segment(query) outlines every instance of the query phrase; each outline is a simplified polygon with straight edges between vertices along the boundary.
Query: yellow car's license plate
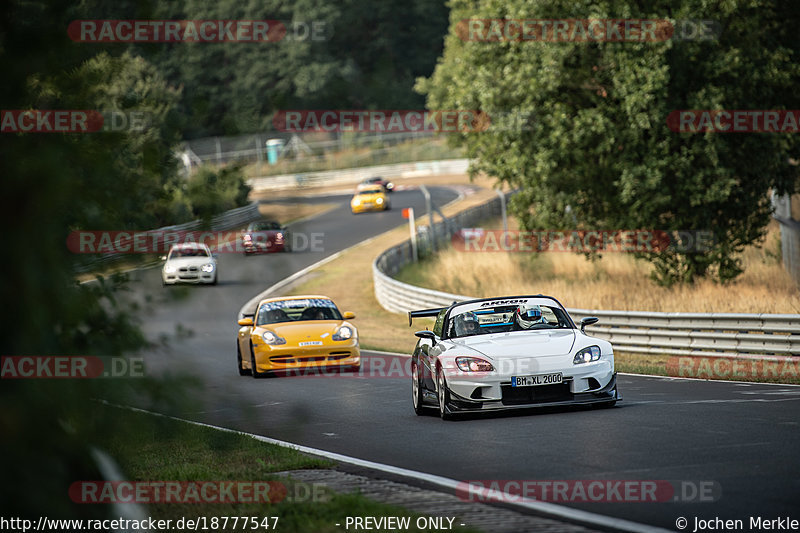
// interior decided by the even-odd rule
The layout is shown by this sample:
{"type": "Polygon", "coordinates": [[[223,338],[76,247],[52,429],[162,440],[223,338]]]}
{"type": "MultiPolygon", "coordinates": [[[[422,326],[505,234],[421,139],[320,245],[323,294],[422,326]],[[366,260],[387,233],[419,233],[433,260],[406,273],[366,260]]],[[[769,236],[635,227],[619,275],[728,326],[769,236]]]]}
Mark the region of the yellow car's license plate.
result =
{"type": "Polygon", "coordinates": [[[523,387],[559,384],[563,382],[563,376],[561,372],[557,373],[543,374],[523,376],[511,376],[511,383],[512,387],[523,387]]]}

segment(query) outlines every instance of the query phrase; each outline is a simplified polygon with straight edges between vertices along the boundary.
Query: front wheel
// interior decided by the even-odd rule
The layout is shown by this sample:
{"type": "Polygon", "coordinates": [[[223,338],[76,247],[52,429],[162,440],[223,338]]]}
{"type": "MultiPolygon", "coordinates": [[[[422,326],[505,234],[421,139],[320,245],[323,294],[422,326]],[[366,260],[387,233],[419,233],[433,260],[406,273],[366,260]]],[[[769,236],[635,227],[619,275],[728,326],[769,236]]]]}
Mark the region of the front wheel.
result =
{"type": "Polygon", "coordinates": [[[248,370],[243,368],[243,364],[241,352],[239,343],[237,340],[237,364],[240,377],[241,376],[245,376],[251,374],[248,370]]]}
{"type": "Polygon", "coordinates": [[[447,406],[450,401],[450,394],[446,384],[443,368],[439,367],[437,378],[437,391],[440,417],[444,420],[453,420],[454,416],[447,411],[447,406]]]}
{"type": "Polygon", "coordinates": [[[425,409],[423,406],[423,391],[419,369],[417,363],[412,362],[412,400],[415,413],[420,416],[425,414],[425,409]]]}

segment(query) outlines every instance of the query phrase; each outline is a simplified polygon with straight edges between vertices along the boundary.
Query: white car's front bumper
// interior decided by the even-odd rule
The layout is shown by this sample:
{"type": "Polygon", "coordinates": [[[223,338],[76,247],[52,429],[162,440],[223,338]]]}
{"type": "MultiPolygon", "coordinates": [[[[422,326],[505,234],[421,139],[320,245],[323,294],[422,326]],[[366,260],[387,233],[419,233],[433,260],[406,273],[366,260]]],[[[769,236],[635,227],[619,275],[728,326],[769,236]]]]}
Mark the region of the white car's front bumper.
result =
{"type": "Polygon", "coordinates": [[[182,268],[170,273],[168,273],[162,270],[162,280],[164,284],[189,283],[198,284],[202,283],[206,284],[210,284],[214,282],[217,274],[216,269],[211,272],[203,272],[199,267],[194,270],[182,268]]]}
{"type": "Polygon", "coordinates": [[[600,402],[620,399],[616,390],[613,356],[594,362],[565,366],[562,358],[547,358],[537,361],[535,366],[515,365],[504,369],[502,363],[496,371],[475,373],[460,371],[457,367],[448,365],[444,369],[447,386],[454,401],[455,410],[479,410],[529,406],[600,402]],[[521,387],[512,387],[512,377],[550,374],[561,373],[562,383],[521,387]]]}

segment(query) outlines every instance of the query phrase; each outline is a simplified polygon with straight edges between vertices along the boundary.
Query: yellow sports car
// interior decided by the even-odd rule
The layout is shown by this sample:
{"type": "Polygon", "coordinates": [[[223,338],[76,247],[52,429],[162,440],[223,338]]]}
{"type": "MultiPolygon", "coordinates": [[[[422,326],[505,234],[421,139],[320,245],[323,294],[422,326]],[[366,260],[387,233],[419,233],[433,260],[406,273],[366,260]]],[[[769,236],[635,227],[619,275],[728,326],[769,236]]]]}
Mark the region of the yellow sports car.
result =
{"type": "Polygon", "coordinates": [[[303,369],[349,368],[355,370],[360,369],[360,352],[356,327],[345,320],[356,318],[352,312],[340,313],[333,301],[324,296],[313,295],[265,299],[261,301],[254,316],[246,315],[238,321],[239,329],[237,341],[237,362],[240,375],[251,375],[256,378],[275,371],[288,371],[303,369]]]}
{"type": "Polygon", "coordinates": [[[386,189],[382,185],[369,184],[360,186],[351,200],[351,210],[353,214],[369,211],[379,211],[388,210],[391,208],[386,189]]]}

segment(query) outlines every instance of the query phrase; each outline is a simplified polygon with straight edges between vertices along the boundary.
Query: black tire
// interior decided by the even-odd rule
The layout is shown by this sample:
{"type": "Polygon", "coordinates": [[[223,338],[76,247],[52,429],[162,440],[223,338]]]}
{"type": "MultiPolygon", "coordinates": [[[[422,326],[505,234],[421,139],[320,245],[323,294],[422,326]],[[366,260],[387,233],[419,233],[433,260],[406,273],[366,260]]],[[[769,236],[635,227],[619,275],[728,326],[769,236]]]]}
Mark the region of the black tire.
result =
{"type": "Polygon", "coordinates": [[[240,347],[238,340],[237,341],[237,364],[240,377],[241,376],[245,376],[250,375],[250,371],[243,368],[243,364],[240,347]]]}
{"type": "Polygon", "coordinates": [[[423,401],[424,396],[423,391],[422,382],[417,363],[412,361],[412,402],[415,413],[419,416],[426,414],[427,410],[424,406],[423,401]]]}
{"type": "Polygon", "coordinates": [[[450,394],[447,386],[443,368],[438,367],[437,376],[437,394],[439,406],[439,413],[442,420],[453,420],[454,416],[446,411],[446,407],[450,400],[450,394]]]}
{"type": "Polygon", "coordinates": [[[253,378],[257,379],[265,377],[266,373],[261,372],[257,370],[255,357],[252,342],[250,344],[251,366],[251,374],[253,378]]]}

